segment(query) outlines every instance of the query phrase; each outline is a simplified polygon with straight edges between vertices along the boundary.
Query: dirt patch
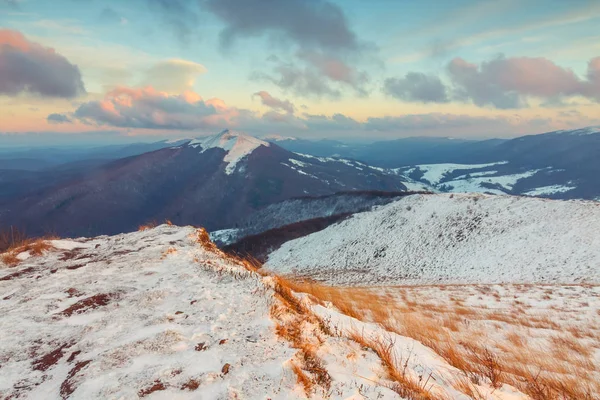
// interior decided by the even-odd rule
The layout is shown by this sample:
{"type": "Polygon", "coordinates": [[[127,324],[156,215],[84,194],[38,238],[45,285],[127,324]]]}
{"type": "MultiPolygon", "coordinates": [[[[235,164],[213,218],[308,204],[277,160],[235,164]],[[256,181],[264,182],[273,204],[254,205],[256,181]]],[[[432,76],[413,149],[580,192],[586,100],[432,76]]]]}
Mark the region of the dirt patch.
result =
{"type": "Polygon", "coordinates": [[[107,305],[111,301],[114,296],[113,294],[99,294],[80,300],[58,314],[68,317],[72,316],[74,314],[80,314],[99,307],[107,305]]]}
{"type": "Polygon", "coordinates": [[[185,390],[194,391],[198,389],[200,385],[200,383],[199,381],[194,379],[190,379],[189,381],[182,385],[181,390],[185,390]]]}
{"type": "Polygon", "coordinates": [[[203,351],[207,350],[208,346],[206,346],[204,342],[202,343],[198,343],[195,347],[195,351],[203,351]]]}
{"type": "Polygon", "coordinates": [[[1,278],[0,277],[0,281],[6,281],[22,277],[23,276],[29,274],[34,271],[34,267],[29,267],[11,274],[5,276],[1,278]]]}
{"type": "Polygon", "coordinates": [[[53,366],[63,357],[65,350],[72,346],[72,343],[63,344],[51,352],[43,356],[37,360],[33,364],[33,369],[40,371],[45,371],[53,366]]]}
{"type": "Polygon", "coordinates": [[[138,392],[138,397],[143,397],[148,396],[148,395],[157,391],[162,391],[166,390],[166,386],[159,380],[156,380],[153,385],[145,389],[143,389],[138,392]]]}
{"type": "Polygon", "coordinates": [[[69,298],[76,297],[78,297],[82,295],[83,294],[76,289],[74,288],[70,288],[66,290],[65,293],[67,293],[69,298]]]}
{"type": "Polygon", "coordinates": [[[82,361],[77,363],[69,372],[65,381],[61,384],[60,393],[62,399],[67,399],[74,392],[76,388],[74,378],[79,372],[82,369],[89,364],[92,360],[82,361]]]}
{"type": "Polygon", "coordinates": [[[75,270],[83,267],[87,265],[87,264],[83,263],[85,264],[77,264],[65,267],[68,270],[75,270]]]}
{"type": "Polygon", "coordinates": [[[67,360],[69,363],[73,362],[75,359],[81,352],[80,350],[79,350],[72,353],[71,354],[67,360]]]}

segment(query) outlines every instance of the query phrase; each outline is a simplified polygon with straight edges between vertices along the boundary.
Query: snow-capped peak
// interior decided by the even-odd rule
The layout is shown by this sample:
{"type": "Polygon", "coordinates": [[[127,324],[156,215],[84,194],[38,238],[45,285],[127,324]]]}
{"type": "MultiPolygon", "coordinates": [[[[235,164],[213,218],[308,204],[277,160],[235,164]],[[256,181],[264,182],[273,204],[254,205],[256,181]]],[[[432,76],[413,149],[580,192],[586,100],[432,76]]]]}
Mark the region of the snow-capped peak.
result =
{"type": "Polygon", "coordinates": [[[261,146],[269,146],[271,145],[267,142],[246,134],[226,129],[216,135],[194,139],[187,144],[192,147],[201,147],[201,153],[212,148],[219,148],[224,149],[227,153],[223,160],[229,164],[226,168],[226,174],[234,173],[237,163],[250,154],[257,148],[261,146]]]}

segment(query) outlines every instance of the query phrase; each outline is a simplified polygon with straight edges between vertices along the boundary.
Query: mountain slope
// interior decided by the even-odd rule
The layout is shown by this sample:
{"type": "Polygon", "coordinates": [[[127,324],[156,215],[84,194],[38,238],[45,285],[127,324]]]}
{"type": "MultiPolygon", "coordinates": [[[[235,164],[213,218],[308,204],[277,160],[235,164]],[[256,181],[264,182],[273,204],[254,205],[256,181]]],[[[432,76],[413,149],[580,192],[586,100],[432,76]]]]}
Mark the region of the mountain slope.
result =
{"type": "MultiPolygon", "coordinates": [[[[281,288],[278,277],[262,276],[250,270],[243,261],[230,258],[216,249],[207,239],[206,231],[163,225],[153,229],[110,237],[49,241],[47,253],[38,255],[18,251],[19,265],[9,268],[0,260],[0,290],[4,294],[0,306],[0,361],[0,397],[58,400],[121,399],[304,399],[308,398],[349,399],[398,399],[400,394],[432,393],[429,398],[465,399],[456,386],[464,374],[417,340],[384,330],[381,325],[363,322],[342,314],[332,306],[326,307],[303,296],[281,288]],[[385,364],[376,343],[384,345],[393,358],[385,364]],[[404,388],[405,382],[420,382],[426,373],[431,383],[404,388]],[[363,332],[365,340],[362,345],[352,339],[357,331],[363,332]],[[404,371],[394,377],[385,372],[395,368],[404,371]]],[[[475,387],[485,400],[527,400],[526,396],[508,385],[494,387],[482,376],[475,387]]]]}
{"type": "Polygon", "coordinates": [[[33,234],[51,231],[66,236],[88,235],[101,233],[110,234],[134,230],[139,225],[152,220],[161,221],[168,219],[175,223],[200,225],[212,230],[230,227],[256,209],[287,199],[307,195],[325,195],[347,190],[374,190],[401,191],[406,189],[401,178],[393,174],[352,161],[328,159],[299,155],[251,137],[226,130],[212,137],[189,141],[184,144],[118,160],[96,169],[85,176],[12,201],[0,208],[0,219],[4,225],[16,225],[33,234]]]}
{"type": "Polygon", "coordinates": [[[597,267],[600,260],[600,204],[593,202],[570,202],[502,196],[437,194],[409,196],[369,212],[362,213],[311,235],[285,243],[281,248],[270,255],[266,267],[279,273],[291,273],[336,283],[363,284],[388,283],[472,283],[535,282],[559,283],[600,282],[600,272],[597,267]]]}
{"type": "Polygon", "coordinates": [[[423,184],[430,185],[443,192],[475,192],[537,196],[559,199],[600,199],[600,187],[596,178],[600,172],[600,127],[588,127],[579,129],[558,131],[520,137],[509,140],[496,140],[472,141],[441,138],[412,138],[378,142],[370,144],[344,144],[337,142],[282,141],[278,143],[287,148],[299,149],[310,154],[321,155],[334,154],[363,161],[370,165],[396,169],[398,173],[423,184]],[[428,179],[431,171],[440,173],[434,180],[428,179]]]}
{"type": "Polygon", "coordinates": [[[237,223],[235,229],[211,232],[211,238],[219,245],[232,243],[244,237],[261,233],[276,228],[303,221],[343,214],[355,213],[367,210],[375,206],[389,203],[400,197],[408,195],[413,192],[388,192],[366,191],[355,191],[351,192],[340,192],[335,194],[322,196],[306,196],[285,200],[260,209],[252,213],[237,223]]]}

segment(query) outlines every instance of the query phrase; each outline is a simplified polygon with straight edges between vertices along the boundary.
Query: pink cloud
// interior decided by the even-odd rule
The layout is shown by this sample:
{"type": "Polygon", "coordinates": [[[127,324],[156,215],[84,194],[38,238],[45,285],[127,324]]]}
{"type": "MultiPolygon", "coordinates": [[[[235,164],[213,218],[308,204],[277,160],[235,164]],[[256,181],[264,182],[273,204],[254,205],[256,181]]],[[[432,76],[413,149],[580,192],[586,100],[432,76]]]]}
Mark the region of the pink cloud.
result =
{"type": "Polygon", "coordinates": [[[284,111],[291,114],[294,113],[295,108],[293,104],[288,100],[282,100],[274,97],[269,93],[265,91],[259,91],[252,96],[257,96],[261,98],[262,104],[275,110],[279,110],[284,111]]]}
{"type": "Polygon", "coordinates": [[[515,108],[525,105],[527,96],[548,99],[573,96],[583,96],[595,99],[600,99],[600,58],[591,59],[586,79],[579,78],[571,69],[564,68],[545,58],[518,57],[510,58],[500,57],[493,60],[484,62],[479,65],[470,63],[460,58],[453,59],[447,66],[447,70],[455,89],[455,95],[461,100],[471,100],[479,106],[490,105],[500,108],[515,108]]]}
{"type": "Polygon", "coordinates": [[[100,125],[107,125],[119,127],[151,129],[189,129],[210,128],[226,124],[234,126],[238,124],[238,119],[244,117],[244,113],[235,108],[227,106],[223,100],[217,98],[204,101],[199,94],[188,91],[181,94],[173,95],[159,91],[150,86],[142,88],[119,87],[107,93],[103,100],[84,103],[73,113],[73,117],[87,124],[100,125]]]}
{"type": "Polygon", "coordinates": [[[15,96],[21,93],[29,93],[49,97],[73,98],[86,92],[84,87],[79,69],[76,65],[71,64],[64,56],[58,54],[55,50],[27,40],[20,32],[7,29],[0,29],[0,94],[15,96]]]}

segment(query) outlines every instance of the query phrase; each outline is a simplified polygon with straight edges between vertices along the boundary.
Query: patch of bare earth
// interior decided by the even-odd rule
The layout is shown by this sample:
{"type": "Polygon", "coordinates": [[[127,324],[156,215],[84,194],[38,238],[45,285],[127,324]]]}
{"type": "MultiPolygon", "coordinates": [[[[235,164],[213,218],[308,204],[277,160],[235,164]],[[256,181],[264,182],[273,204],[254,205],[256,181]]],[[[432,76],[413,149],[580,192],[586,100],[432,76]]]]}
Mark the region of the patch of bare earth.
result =
{"type": "Polygon", "coordinates": [[[60,315],[68,317],[72,316],[74,314],[78,314],[86,312],[90,310],[95,309],[102,306],[106,306],[116,296],[113,294],[99,294],[83,299],[73,304],[58,314],[60,315]]]}

